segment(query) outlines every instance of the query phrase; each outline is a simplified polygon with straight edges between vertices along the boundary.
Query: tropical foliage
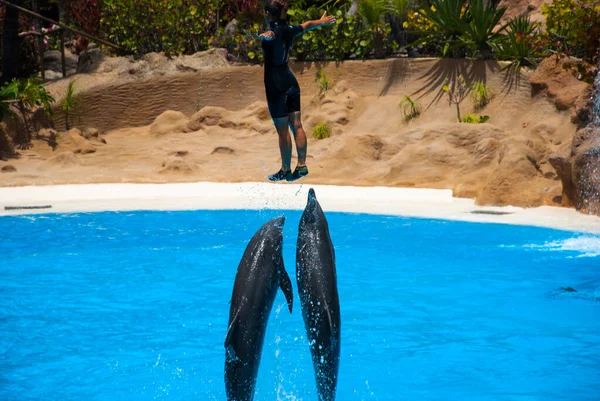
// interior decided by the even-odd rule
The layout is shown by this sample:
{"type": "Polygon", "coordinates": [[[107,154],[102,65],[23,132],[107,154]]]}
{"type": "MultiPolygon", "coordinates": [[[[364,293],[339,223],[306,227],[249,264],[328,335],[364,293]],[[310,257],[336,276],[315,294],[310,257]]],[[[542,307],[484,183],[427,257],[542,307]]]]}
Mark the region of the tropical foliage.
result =
{"type": "Polygon", "coordinates": [[[552,4],[542,6],[543,15],[546,17],[546,22],[547,30],[558,38],[566,48],[565,51],[575,56],[584,58],[590,61],[597,56],[600,49],[600,3],[596,0],[553,0],[552,4]]]}
{"type": "Polygon", "coordinates": [[[11,106],[15,107],[19,113],[15,117],[20,119],[21,128],[14,139],[18,147],[24,147],[30,143],[34,129],[31,119],[31,115],[36,109],[42,108],[48,116],[53,114],[52,105],[55,101],[46,89],[44,84],[37,77],[32,77],[28,79],[14,79],[9,83],[0,89],[0,102],[5,104],[3,114],[11,110],[11,106]],[[5,107],[7,103],[10,107],[5,107]]]}

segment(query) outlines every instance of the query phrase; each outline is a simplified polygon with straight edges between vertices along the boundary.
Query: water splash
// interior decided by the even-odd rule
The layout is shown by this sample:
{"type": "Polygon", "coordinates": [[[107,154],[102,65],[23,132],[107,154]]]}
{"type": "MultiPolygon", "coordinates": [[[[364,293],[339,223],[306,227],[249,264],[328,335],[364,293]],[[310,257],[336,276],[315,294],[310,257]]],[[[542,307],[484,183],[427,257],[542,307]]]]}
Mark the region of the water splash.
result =
{"type": "Polygon", "coordinates": [[[600,256],[600,237],[592,236],[583,236],[579,237],[571,238],[563,240],[547,242],[543,245],[535,244],[525,245],[526,248],[536,249],[542,251],[561,251],[576,252],[579,254],[575,257],[595,257],[600,256]]]}

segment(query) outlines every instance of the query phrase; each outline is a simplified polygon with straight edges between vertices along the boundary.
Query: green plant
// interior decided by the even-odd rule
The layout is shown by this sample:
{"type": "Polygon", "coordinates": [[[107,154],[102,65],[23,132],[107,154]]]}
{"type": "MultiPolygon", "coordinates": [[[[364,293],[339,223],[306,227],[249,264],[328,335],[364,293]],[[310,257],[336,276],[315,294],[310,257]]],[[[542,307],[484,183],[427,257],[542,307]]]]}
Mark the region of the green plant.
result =
{"type": "Polygon", "coordinates": [[[264,60],[264,56],[261,47],[261,40],[255,35],[262,29],[259,23],[253,23],[247,24],[240,22],[238,24],[238,28],[234,34],[228,37],[222,37],[222,29],[220,32],[219,39],[209,39],[208,41],[209,45],[224,47],[228,50],[228,52],[239,60],[252,63],[262,63],[264,60]]]}
{"type": "Polygon", "coordinates": [[[399,106],[403,108],[404,115],[406,122],[416,118],[420,115],[422,110],[422,106],[418,102],[413,100],[408,96],[405,95],[403,99],[400,103],[399,106]]]}
{"type": "Polygon", "coordinates": [[[358,6],[358,12],[367,27],[373,32],[375,57],[380,58],[384,57],[385,53],[383,44],[386,26],[383,22],[384,15],[390,11],[388,0],[360,0],[358,6]]]}
{"type": "Polygon", "coordinates": [[[481,110],[491,101],[494,96],[490,88],[486,86],[483,82],[477,81],[471,85],[471,99],[473,103],[474,107],[476,111],[481,110]]]}
{"type": "Polygon", "coordinates": [[[317,84],[318,96],[320,96],[326,92],[329,88],[329,81],[323,68],[320,68],[317,72],[315,79],[315,81],[317,84]]]}
{"type": "Polygon", "coordinates": [[[460,122],[464,123],[475,124],[481,124],[486,122],[489,120],[489,116],[485,115],[484,116],[480,116],[472,114],[467,114],[460,122]]]}
{"type": "Polygon", "coordinates": [[[597,56],[600,49],[600,3],[596,0],[553,0],[551,4],[542,6],[542,12],[546,19],[546,27],[549,32],[557,36],[565,47],[567,52],[575,56],[584,58],[587,62],[592,62],[594,57],[597,56]]]}
{"type": "Polygon", "coordinates": [[[391,0],[387,9],[397,16],[402,23],[407,20],[407,18],[410,7],[411,0],[391,0]]]}
{"type": "Polygon", "coordinates": [[[442,89],[448,94],[449,100],[449,105],[455,104],[457,111],[457,118],[458,122],[462,121],[460,114],[460,104],[465,99],[468,92],[468,87],[462,75],[458,75],[452,82],[448,82],[448,79],[442,89]]]}
{"type": "Polygon", "coordinates": [[[480,53],[485,58],[489,58],[491,54],[493,43],[499,39],[503,30],[505,29],[506,25],[496,29],[507,8],[503,7],[498,7],[498,2],[494,0],[489,0],[484,2],[484,0],[470,0],[468,4],[468,16],[470,21],[465,30],[463,40],[467,45],[480,53]]]}
{"type": "Polygon", "coordinates": [[[325,124],[319,124],[313,128],[313,138],[318,139],[325,139],[330,137],[330,132],[329,127],[325,124]]]}
{"type": "MultiPolygon", "coordinates": [[[[359,16],[355,15],[346,16],[342,10],[332,10],[329,14],[336,16],[337,23],[328,28],[315,30],[307,32],[295,39],[292,54],[299,60],[334,60],[338,61],[357,58],[365,58],[374,50],[375,46],[373,31],[365,28],[364,20],[359,16]]],[[[295,23],[321,17],[320,10],[309,9],[309,10],[290,9],[288,13],[295,23]]],[[[384,49],[386,53],[397,48],[397,44],[393,41],[387,39],[391,29],[387,24],[384,28],[384,49]]]]}
{"type": "Polygon", "coordinates": [[[430,32],[426,32],[422,41],[436,41],[444,44],[442,55],[448,55],[449,50],[458,48],[462,43],[461,39],[465,34],[469,28],[470,18],[470,14],[468,11],[468,6],[465,0],[429,0],[429,8],[426,4],[420,11],[425,18],[437,28],[430,32]]]}
{"type": "Polygon", "coordinates": [[[530,22],[529,16],[519,16],[509,20],[506,35],[495,45],[497,54],[500,59],[511,61],[511,63],[502,69],[510,68],[517,72],[522,66],[533,66],[537,64],[537,59],[544,56],[544,47],[547,41],[539,35],[541,34],[539,24],[530,22]]]}
{"type": "Polygon", "coordinates": [[[28,147],[31,140],[31,134],[33,127],[30,121],[30,116],[36,108],[41,107],[48,116],[53,115],[52,105],[54,99],[46,89],[44,84],[36,77],[32,77],[27,79],[14,79],[0,90],[0,98],[6,103],[10,103],[14,104],[19,112],[24,128],[20,136],[16,137],[17,146],[23,148],[28,147]]]}
{"type": "Polygon", "coordinates": [[[61,107],[65,114],[65,122],[67,132],[70,128],[69,119],[69,114],[79,105],[80,101],[78,97],[74,95],[74,88],[76,80],[71,80],[69,83],[66,94],[61,107]]]}
{"type": "Polygon", "coordinates": [[[213,0],[103,0],[101,26],[110,41],[137,53],[164,52],[168,55],[188,54],[207,49],[212,35],[216,31],[218,2],[213,0]]]}

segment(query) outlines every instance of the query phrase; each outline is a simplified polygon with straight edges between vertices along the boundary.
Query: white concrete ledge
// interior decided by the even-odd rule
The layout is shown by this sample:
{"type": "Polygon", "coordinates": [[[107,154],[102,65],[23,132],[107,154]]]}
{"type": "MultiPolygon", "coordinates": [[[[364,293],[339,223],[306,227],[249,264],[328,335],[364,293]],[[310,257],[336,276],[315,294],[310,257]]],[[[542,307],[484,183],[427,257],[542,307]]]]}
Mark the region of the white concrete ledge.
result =
{"type": "Polygon", "coordinates": [[[305,205],[309,188],[313,187],[324,210],[329,211],[394,215],[466,221],[538,226],[580,232],[600,234],[600,218],[581,214],[571,209],[551,207],[542,207],[526,209],[514,207],[477,207],[471,199],[453,198],[450,190],[415,189],[384,187],[355,187],[258,183],[187,183],[183,184],[106,184],[10,187],[0,188],[0,216],[25,214],[149,210],[169,210],[266,209],[302,210],[305,205]],[[48,209],[31,209],[5,210],[6,207],[29,207],[52,206],[48,209]],[[486,214],[493,211],[500,214],[486,214]]]}

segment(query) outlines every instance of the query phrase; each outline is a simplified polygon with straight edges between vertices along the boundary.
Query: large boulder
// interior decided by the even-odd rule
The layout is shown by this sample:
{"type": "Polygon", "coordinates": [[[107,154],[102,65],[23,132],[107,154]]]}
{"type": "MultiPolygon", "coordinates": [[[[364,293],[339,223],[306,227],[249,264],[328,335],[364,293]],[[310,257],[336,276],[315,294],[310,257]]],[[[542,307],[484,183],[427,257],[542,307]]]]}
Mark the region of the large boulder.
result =
{"type": "Polygon", "coordinates": [[[97,71],[105,57],[105,56],[101,49],[97,48],[92,48],[83,52],[79,57],[79,59],[76,72],[79,74],[84,73],[92,73],[97,71]]]}
{"type": "Polygon", "coordinates": [[[585,213],[600,215],[600,127],[594,126],[579,130],[572,142],[570,151],[566,154],[557,154],[550,157],[550,162],[555,169],[563,184],[563,196],[562,203],[566,206],[570,205],[585,213]]]}
{"type": "Polygon", "coordinates": [[[576,78],[572,72],[572,66],[581,62],[567,57],[551,56],[542,61],[530,78],[531,85],[533,94],[545,93],[552,99],[559,110],[567,110],[575,107],[580,102],[590,97],[591,85],[576,78]]]}

